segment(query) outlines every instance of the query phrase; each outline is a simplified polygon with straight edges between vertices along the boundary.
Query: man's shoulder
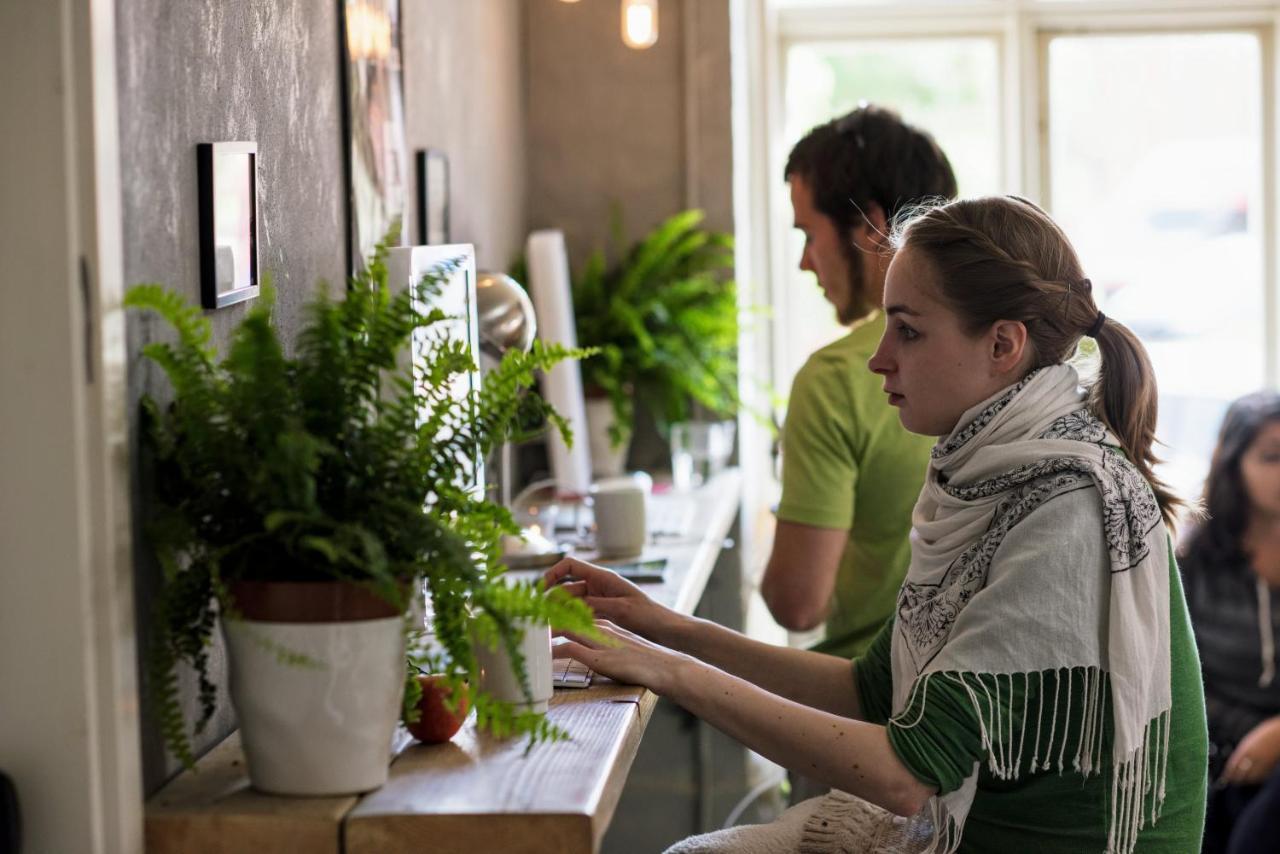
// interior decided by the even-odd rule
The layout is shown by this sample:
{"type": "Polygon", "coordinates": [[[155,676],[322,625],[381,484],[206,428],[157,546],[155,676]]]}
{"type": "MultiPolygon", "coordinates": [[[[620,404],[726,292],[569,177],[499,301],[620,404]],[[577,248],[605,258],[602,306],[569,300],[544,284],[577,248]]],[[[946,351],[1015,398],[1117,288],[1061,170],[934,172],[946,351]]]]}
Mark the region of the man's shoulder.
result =
{"type": "Polygon", "coordinates": [[[879,341],[879,332],[866,328],[875,322],[857,327],[845,335],[813,352],[798,371],[792,385],[798,388],[829,387],[842,389],[845,393],[860,396],[871,393],[879,397],[882,383],[879,377],[870,370],[867,363],[879,341]]]}

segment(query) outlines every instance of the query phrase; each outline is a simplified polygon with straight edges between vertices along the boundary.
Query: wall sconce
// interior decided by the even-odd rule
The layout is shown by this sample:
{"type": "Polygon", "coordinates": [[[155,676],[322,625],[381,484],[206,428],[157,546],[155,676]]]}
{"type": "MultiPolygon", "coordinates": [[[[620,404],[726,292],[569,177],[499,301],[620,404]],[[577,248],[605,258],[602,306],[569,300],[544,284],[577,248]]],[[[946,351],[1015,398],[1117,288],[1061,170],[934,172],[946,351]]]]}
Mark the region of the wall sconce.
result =
{"type": "Polygon", "coordinates": [[[621,0],[621,31],[624,44],[634,49],[646,49],[655,44],[658,38],[658,0],[621,0]]]}

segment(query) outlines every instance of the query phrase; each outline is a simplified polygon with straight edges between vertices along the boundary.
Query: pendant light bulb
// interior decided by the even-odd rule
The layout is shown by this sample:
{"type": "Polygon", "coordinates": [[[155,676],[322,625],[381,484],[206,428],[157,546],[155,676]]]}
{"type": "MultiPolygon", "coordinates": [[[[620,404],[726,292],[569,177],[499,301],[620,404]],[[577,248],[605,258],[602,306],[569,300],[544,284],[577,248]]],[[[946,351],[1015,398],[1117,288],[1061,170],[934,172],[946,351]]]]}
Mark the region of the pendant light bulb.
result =
{"type": "Polygon", "coordinates": [[[658,38],[658,0],[622,0],[621,9],[621,21],[622,39],[627,46],[636,49],[646,49],[655,44],[658,38]]]}

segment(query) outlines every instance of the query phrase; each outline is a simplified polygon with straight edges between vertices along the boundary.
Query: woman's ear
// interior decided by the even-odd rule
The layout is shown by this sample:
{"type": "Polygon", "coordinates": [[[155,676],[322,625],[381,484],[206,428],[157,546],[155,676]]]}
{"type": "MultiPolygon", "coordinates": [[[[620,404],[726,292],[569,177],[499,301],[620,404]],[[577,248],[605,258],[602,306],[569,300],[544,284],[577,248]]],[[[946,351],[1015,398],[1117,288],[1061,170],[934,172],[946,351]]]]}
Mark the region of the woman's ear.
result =
{"type": "Polygon", "coordinates": [[[1030,354],[1029,344],[1026,326],[1020,321],[1001,320],[994,323],[989,333],[991,366],[992,376],[1021,373],[1030,354]]]}

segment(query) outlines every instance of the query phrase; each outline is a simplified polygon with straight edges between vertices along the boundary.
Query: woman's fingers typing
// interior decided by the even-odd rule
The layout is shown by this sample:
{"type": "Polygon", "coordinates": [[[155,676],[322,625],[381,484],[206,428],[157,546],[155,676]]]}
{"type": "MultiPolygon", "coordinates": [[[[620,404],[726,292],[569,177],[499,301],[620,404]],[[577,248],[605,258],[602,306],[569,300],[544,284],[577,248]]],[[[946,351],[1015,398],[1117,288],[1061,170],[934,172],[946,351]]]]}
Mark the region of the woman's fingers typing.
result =
{"type": "Polygon", "coordinates": [[[585,598],[587,594],[587,584],[583,581],[571,581],[558,584],[556,587],[563,590],[568,594],[577,598],[585,598]]]}
{"type": "Polygon", "coordinates": [[[568,557],[559,561],[544,573],[543,580],[547,588],[575,581],[585,582],[592,574],[601,571],[600,568],[575,558],[568,557]]]}
{"type": "Polygon", "coordinates": [[[610,569],[573,558],[566,558],[544,573],[544,583],[549,588],[560,587],[568,594],[584,601],[597,617],[606,619],[617,625],[646,638],[659,638],[663,626],[671,621],[666,608],[653,600],[639,587],[610,569]]]}

